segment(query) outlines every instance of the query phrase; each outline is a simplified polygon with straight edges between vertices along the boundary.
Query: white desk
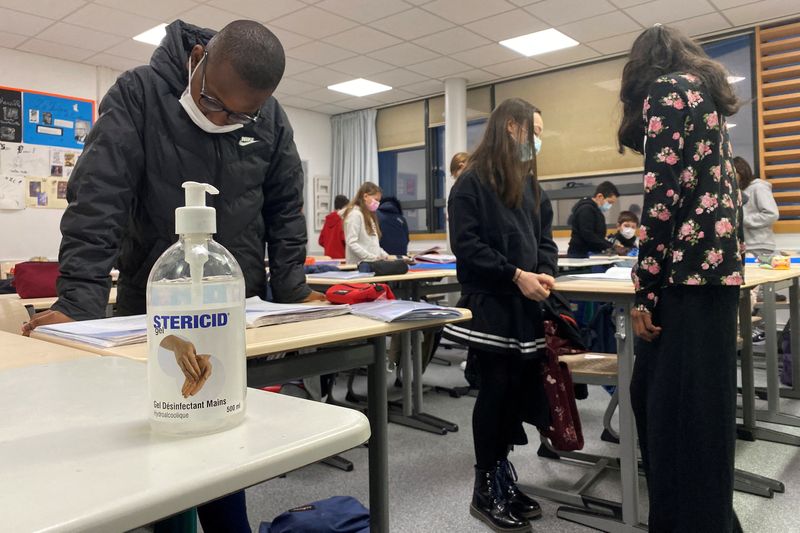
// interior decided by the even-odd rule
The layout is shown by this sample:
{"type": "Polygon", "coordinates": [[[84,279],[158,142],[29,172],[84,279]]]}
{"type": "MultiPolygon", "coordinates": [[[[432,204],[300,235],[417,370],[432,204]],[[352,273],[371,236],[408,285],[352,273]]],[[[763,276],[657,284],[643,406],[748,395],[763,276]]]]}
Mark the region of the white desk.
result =
{"type": "Polygon", "coordinates": [[[370,434],[367,418],[356,411],[252,389],[248,390],[247,418],[241,425],[222,433],[192,438],[165,438],[151,433],[147,419],[146,404],[147,386],[145,365],[121,358],[108,357],[83,359],[46,366],[27,367],[0,372],[0,403],[4,408],[0,438],[0,470],[3,482],[0,486],[0,522],[5,531],[121,531],[135,528],[263,481],[366,442],[370,434]]]}
{"type": "Polygon", "coordinates": [[[73,347],[69,347],[39,340],[0,330],[0,371],[23,367],[38,365],[44,365],[86,358],[97,358],[95,354],[73,347]]]}
{"type": "MultiPolygon", "coordinates": [[[[28,298],[26,299],[20,298],[18,294],[5,294],[0,296],[0,298],[11,299],[19,302],[28,307],[32,307],[36,312],[50,309],[57,300],[57,297],[28,298]]],[[[109,305],[112,305],[116,303],[116,295],[117,291],[116,287],[112,287],[109,296],[109,305]]]]}

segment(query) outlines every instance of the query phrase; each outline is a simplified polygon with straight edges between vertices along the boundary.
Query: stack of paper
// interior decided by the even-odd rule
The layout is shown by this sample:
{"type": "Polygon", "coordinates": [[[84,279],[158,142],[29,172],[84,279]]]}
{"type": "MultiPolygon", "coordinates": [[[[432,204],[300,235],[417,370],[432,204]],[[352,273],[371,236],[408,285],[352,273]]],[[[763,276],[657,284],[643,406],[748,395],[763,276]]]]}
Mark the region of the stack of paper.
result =
{"type": "Polygon", "coordinates": [[[418,255],[413,258],[418,261],[433,263],[452,263],[456,262],[456,256],[449,254],[434,253],[432,254],[428,254],[418,255]]]}
{"type": "Polygon", "coordinates": [[[386,322],[422,320],[449,318],[461,318],[461,313],[457,309],[433,305],[428,303],[399,300],[377,300],[379,301],[350,305],[350,312],[355,315],[386,322]]]}
{"type": "Polygon", "coordinates": [[[72,322],[40,326],[35,331],[66,339],[73,340],[105,348],[146,342],[146,315],[135,315],[131,316],[72,322]]]}
{"type": "Polygon", "coordinates": [[[576,274],[564,276],[558,279],[576,279],[604,281],[631,282],[631,274],[632,268],[628,267],[621,267],[615,266],[610,268],[605,273],[598,273],[576,274]]]}
{"type": "Polygon", "coordinates": [[[342,305],[282,304],[267,302],[257,297],[251,297],[246,300],[246,321],[249,328],[288,323],[342,315],[350,313],[350,306],[342,305]]]}
{"type": "Polygon", "coordinates": [[[345,280],[356,279],[374,276],[374,272],[344,271],[329,271],[327,272],[322,272],[311,274],[307,274],[307,278],[312,280],[315,279],[336,279],[345,280]]]}

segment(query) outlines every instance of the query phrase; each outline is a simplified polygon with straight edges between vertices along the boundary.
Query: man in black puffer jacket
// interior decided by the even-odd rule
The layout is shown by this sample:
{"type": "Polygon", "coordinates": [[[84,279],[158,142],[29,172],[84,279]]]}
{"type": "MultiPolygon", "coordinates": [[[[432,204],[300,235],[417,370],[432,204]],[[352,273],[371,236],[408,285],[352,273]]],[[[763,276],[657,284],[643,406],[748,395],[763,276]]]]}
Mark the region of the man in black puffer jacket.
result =
{"type": "Polygon", "coordinates": [[[166,28],[166,36],[153,54],[150,64],[123,73],[101,101],[98,117],[68,184],[68,205],[61,222],[59,297],[49,313],[37,315],[26,327],[27,332],[41,324],[104,317],[111,281],[108,273],[115,264],[120,271],[117,301],[119,315],[145,313],[145,284],[155,260],[175,241],[175,209],[184,203],[183,181],[191,180],[213,184],[221,193],[208,201],[217,211],[218,230],[215,239],[232,252],[244,272],[247,296],[266,295],[265,243],[269,251],[272,295],[279,302],[296,302],[318,297],[305,283],[306,226],[303,214],[303,175],[290,124],[280,105],[271,95],[282,76],[286,59],[279,40],[262,25],[251,21],[234,21],[218,34],[176,20],[166,28]]]}
{"type": "Polygon", "coordinates": [[[607,228],[605,214],[617,200],[619,193],[615,185],[607,181],[597,186],[594,196],[590,197],[585,197],[578,201],[573,208],[567,223],[571,226],[571,236],[568,247],[567,256],[572,257],[585,258],[591,253],[602,253],[610,250],[611,246],[606,240],[607,228]]]}

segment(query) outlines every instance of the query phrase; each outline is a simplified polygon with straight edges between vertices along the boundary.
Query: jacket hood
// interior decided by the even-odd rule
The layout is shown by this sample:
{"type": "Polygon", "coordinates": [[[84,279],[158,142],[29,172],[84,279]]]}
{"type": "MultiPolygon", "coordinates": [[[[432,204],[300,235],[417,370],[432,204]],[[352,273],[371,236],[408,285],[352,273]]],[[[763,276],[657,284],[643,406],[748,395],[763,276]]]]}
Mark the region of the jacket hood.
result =
{"type": "Polygon", "coordinates": [[[341,223],[342,219],[338,211],[333,211],[326,216],[324,224],[325,227],[334,227],[341,223]]]}
{"type": "Polygon", "coordinates": [[[586,206],[591,206],[599,210],[598,206],[591,197],[584,197],[575,204],[571,212],[573,214],[577,212],[580,209],[586,206]]]}
{"type": "Polygon", "coordinates": [[[386,197],[381,200],[378,210],[384,213],[402,214],[402,208],[399,201],[394,197],[386,197]]]}
{"type": "Polygon", "coordinates": [[[216,33],[214,30],[198,27],[184,22],[179,19],[166,26],[166,35],[151,57],[150,65],[170,86],[176,95],[180,95],[185,90],[188,83],[188,59],[192,48],[198,44],[205,46],[216,33]]]}
{"type": "Polygon", "coordinates": [[[758,189],[763,189],[768,192],[771,192],[772,188],[772,183],[766,180],[762,179],[754,179],[745,191],[748,191],[752,192],[758,189]]]}

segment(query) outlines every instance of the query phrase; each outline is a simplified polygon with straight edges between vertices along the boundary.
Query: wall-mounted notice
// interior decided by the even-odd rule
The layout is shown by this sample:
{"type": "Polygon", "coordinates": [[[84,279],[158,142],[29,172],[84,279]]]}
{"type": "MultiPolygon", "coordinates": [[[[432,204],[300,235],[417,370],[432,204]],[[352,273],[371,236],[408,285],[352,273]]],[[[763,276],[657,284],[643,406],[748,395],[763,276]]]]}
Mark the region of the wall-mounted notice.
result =
{"type": "Polygon", "coordinates": [[[0,88],[0,142],[20,142],[22,138],[22,101],[21,92],[16,90],[0,88]]]}
{"type": "Polygon", "coordinates": [[[76,149],[82,149],[93,123],[94,101],[54,95],[23,91],[23,142],[33,144],[76,149]]]}

